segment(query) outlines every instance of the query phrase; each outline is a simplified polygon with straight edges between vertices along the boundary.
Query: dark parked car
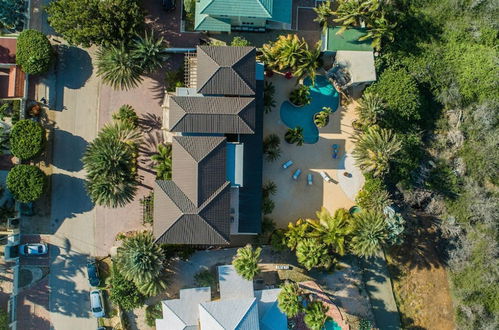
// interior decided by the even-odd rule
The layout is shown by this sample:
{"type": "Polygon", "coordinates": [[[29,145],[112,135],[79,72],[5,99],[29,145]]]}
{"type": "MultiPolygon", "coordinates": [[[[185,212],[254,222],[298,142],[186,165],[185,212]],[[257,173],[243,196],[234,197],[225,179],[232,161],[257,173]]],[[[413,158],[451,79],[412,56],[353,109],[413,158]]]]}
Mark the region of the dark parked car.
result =
{"type": "Polygon", "coordinates": [[[162,0],[163,9],[166,11],[170,11],[174,10],[176,6],[175,4],[175,0],[162,0]]]}
{"type": "Polygon", "coordinates": [[[100,282],[99,274],[97,265],[95,261],[91,261],[87,263],[87,272],[90,285],[95,287],[99,286],[100,282]]]}

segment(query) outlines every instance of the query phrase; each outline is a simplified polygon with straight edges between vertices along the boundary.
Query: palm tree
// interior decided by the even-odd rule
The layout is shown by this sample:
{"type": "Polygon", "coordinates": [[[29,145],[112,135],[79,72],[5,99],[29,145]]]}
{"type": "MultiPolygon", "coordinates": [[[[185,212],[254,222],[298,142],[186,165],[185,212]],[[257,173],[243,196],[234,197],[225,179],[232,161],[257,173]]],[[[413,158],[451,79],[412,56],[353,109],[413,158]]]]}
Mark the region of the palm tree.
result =
{"type": "Polygon", "coordinates": [[[275,195],[277,191],[277,185],[272,181],[268,181],[264,183],[262,187],[263,197],[266,198],[270,197],[271,195],[275,195]]]}
{"type": "Polygon", "coordinates": [[[289,130],[285,133],[285,140],[287,143],[294,144],[296,143],[298,146],[302,146],[304,141],[303,131],[303,127],[296,127],[291,129],[287,129],[289,130]]]}
{"type": "Polygon", "coordinates": [[[120,120],[104,126],[99,134],[99,136],[106,138],[114,139],[123,143],[131,147],[134,152],[136,149],[141,142],[142,138],[141,132],[137,128],[131,121],[124,121],[120,120]]]}
{"type": "Polygon", "coordinates": [[[378,10],[379,6],[379,2],[376,0],[339,0],[339,2],[337,10],[332,12],[332,14],[338,17],[332,21],[342,24],[341,28],[336,34],[342,34],[348,27],[355,26],[360,26],[362,22],[367,20],[378,10]]]}
{"type": "Polygon", "coordinates": [[[305,312],[304,321],[307,327],[312,330],[321,330],[328,317],[326,314],[327,313],[327,309],[321,301],[311,301],[307,306],[305,312]]]}
{"type": "Polygon", "coordinates": [[[150,73],[157,69],[162,67],[163,63],[168,57],[165,53],[165,43],[163,37],[157,38],[155,36],[152,30],[149,35],[146,31],[144,37],[140,36],[134,41],[132,54],[135,59],[138,66],[146,73],[150,73]]]}
{"type": "Polygon", "coordinates": [[[295,224],[291,223],[291,221],[288,225],[288,228],[285,233],[285,236],[287,241],[287,245],[291,250],[295,249],[299,242],[306,238],[308,227],[306,222],[301,219],[298,219],[295,224]]]}
{"type": "Polygon", "coordinates": [[[320,65],[321,46],[321,42],[320,40],[312,50],[309,49],[308,44],[305,44],[305,49],[299,59],[299,62],[294,69],[294,74],[298,77],[297,81],[306,76],[309,76],[313,82],[315,82],[316,72],[320,65]]]}
{"type": "Polygon", "coordinates": [[[360,120],[366,125],[369,126],[377,123],[379,117],[384,114],[384,103],[382,98],[377,94],[368,92],[363,94],[362,98],[358,102],[358,106],[355,108],[360,120]]]}
{"type": "Polygon", "coordinates": [[[134,282],[138,289],[142,294],[150,296],[159,293],[161,290],[166,288],[165,273],[166,258],[163,249],[158,245],[154,243],[153,235],[149,232],[139,232],[132,236],[125,238],[121,247],[118,248],[116,260],[119,271],[127,280],[134,282]]]}
{"type": "Polygon", "coordinates": [[[317,17],[313,21],[318,22],[324,31],[328,28],[330,24],[330,20],[333,14],[333,12],[331,8],[331,1],[327,0],[329,1],[323,1],[318,7],[314,8],[314,10],[317,15],[317,17]]]}
{"type": "Polygon", "coordinates": [[[279,309],[289,318],[294,317],[300,313],[302,309],[301,296],[303,293],[298,284],[293,282],[287,282],[281,286],[281,290],[279,293],[277,300],[279,309]]]}
{"type": "Polygon", "coordinates": [[[248,280],[252,280],[260,271],[258,264],[262,248],[258,247],[254,250],[250,244],[249,244],[244,247],[238,249],[236,255],[233,259],[232,264],[239,275],[248,280]]]}
{"type": "Polygon", "coordinates": [[[374,49],[379,50],[381,49],[382,41],[384,38],[392,42],[394,41],[394,29],[397,23],[391,24],[389,23],[382,13],[382,17],[372,18],[372,21],[368,25],[368,29],[366,34],[358,39],[360,41],[368,40],[372,40],[371,44],[374,49]]]}
{"type": "Polygon", "coordinates": [[[387,235],[386,231],[387,227],[387,222],[382,214],[374,211],[361,211],[361,212],[354,214],[354,229],[352,234],[351,247],[353,253],[363,257],[369,257],[374,255],[379,248],[383,245],[386,240],[387,235]]]}
{"type": "Polygon", "coordinates": [[[380,176],[389,171],[389,163],[391,159],[401,148],[401,142],[396,137],[391,130],[383,129],[376,126],[370,126],[366,132],[358,135],[354,137],[355,145],[353,152],[356,163],[364,173],[371,173],[375,176],[380,176]]]}
{"type": "Polygon", "coordinates": [[[263,45],[261,49],[260,49],[262,54],[259,57],[259,61],[263,62],[268,69],[277,69],[278,65],[278,55],[276,49],[275,43],[274,42],[270,42],[268,43],[263,45]]]}
{"type": "Polygon", "coordinates": [[[267,161],[273,161],[279,158],[281,154],[281,151],[279,146],[280,144],[280,138],[275,134],[271,134],[264,138],[263,143],[263,151],[265,155],[267,161]]]}
{"type": "Polygon", "coordinates": [[[309,86],[301,85],[291,91],[290,96],[290,102],[297,106],[302,106],[307,104],[310,103],[311,99],[310,94],[310,90],[309,86]]]}
{"type": "Polygon", "coordinates": [[[120,107],[117,112],[112,115],[113,120],[118,121],[125,121],[130,123],[135,127],[139,126],[138,125],[139,118],[135,110],[131,105],[125,104],[120,107]]]}
{"type": "Polygon", "coordinates": [[[159,144],[157,147],[157,153],[151,156],[151,158],[156,164],[153,169],[156,171],[156,178],[160,180],[172,180],[172,147],[170,144],[164,145],[166,144],[159,144]]]}
{"type": "Polygon", "coordinates": [[[278,57],[278,61],[277,66],[279,70],[288,69],[294,70],[296,68],[303,53],[306,50],[307,44],[303,38],[301,39],[295,34],[293,35],[289,34],[285,36],[283,35],[280,36],[274,46],[277,48],[278,57]]]}
{"type": "Polygon", "coordinates": [[[314,122],[316,126],[320,128],[324,127],[328,124],[329,120],[329,115],[331,114],[332,110],[330,107],[322,107],[323,110],[316,114],[314,118],[314,122]]]}
{"type": "Polygon", "coordinates": [[[350,221],[351,217],[350,213],[344,209],[337,209],[335,212],[333,217],[326,208],[322,207],[321,210],[316,212],[317,220],[309,219],[306,220],[312,230],[308,235],[308,237],[315,238],[331,247],[338,254],[343,255],[345,251],[345,237],[351,233],[350,221]]]}
{"type": "Polygon", "coordinates": [[[87,175],[86,188],[90,198],[96,204],[114,208],[125,205],[134,199],[138,183],[136,179],[136,157],[130,145],[110,136],[100,136],[90,143],[82,159],[87,175]]]}
{"type": "Polygon", "coordinates": [[[298,262],[302,265],[308,270],[310,270],[315,267],[323,267],[327,269],[332,265],[333,261],[330,255],[328,250],[327,245],[321,242],[317,239],[309,238],[305,238],[298,242],[296,249],[296,254],[298,262]]]}
{"type": "Polygon", "coordinates": [[[136,57],[130,51],[126,49],[124,43],[122,43],[118,46],[112,46],[105,48],[101,48],[97,53],[97,75],[101,77],[105,83],[110,85],[115,89],[123,89],[127,90],[138,86],[138,85],[142,80],[141,75],[143,71],[137,63],[136,57]]]}
{"type": "Polygon", "coordinates": [[[272,108],[276,106],[276,102],[274,98],[275,92],[275,87],[271,82],[265,81],[264,86],[264,113],[268,113],[272,111],[272,108]]]}

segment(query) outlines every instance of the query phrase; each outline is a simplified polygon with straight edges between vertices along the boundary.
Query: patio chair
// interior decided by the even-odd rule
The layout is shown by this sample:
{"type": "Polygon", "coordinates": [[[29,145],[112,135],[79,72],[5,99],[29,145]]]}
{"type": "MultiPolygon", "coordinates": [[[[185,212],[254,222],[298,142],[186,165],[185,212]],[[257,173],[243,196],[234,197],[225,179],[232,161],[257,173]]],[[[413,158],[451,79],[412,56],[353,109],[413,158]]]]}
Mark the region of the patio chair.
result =
{"type": "Polygon", "coordinates": [[[282,165],[282,168],[286,169],[292,165],[294,163],[292,162],[294,161],[290,160],[286,162],[282,165]]]}
{"type": "Polygon", "coordinates": [[[319,173],[323,179],[323,180],[327,182],[331,182],[331,178],[323,171],[319,172],[319,173]]]}
{"type": "Polygon", "coordinates": [[[297,169],[294,173],[292,177],[294,180],[297,180],[301,173],[301,169],[297,169]]]}
{"type": "Polygon", "coordinates": [[[313,183],[313,176],[310,172],[307,176],[307,183],[308,185],[312,185],[313,183]]]}

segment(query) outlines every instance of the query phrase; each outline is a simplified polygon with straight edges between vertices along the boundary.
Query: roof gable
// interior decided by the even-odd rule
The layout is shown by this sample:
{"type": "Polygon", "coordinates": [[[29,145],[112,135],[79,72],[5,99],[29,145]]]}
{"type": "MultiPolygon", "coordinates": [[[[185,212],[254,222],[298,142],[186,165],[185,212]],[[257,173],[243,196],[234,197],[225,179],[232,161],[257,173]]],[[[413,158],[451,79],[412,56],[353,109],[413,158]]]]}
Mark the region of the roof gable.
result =
{"type": "Polygon", "coordinates": [[[256,50],[252,47],[216,46],[197,46],[197,92],[206,95],[254,95],[256,86],[256,70],[255,66],[256,56],[256,50]]]}
{"type": "Polygon", "coordinates": [[[220,326],[220,329],[256,330],[259,328],[258,319],[258,310],[256,300],[255,298],[247,298],[243,299],[223,300],[202,303],[199,305],[200,313],[200,320],[201,328],[205,330],[205,325],[214,323],[220,326]]]}

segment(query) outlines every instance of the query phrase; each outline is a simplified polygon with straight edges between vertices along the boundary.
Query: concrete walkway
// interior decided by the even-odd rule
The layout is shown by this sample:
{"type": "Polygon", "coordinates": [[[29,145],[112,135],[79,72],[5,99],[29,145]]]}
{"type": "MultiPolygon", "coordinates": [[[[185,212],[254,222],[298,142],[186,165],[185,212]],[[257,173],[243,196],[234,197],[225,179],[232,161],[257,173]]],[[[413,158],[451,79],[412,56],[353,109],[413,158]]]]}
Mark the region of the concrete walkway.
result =
{"type": "Polygon", "coordinates": [[[394,297],[392,289],[392,285],[385,258],[384,252],[380,250],[374,257],[363,261],[365,286],[368,292],[376,324],[379,329],[384,330],[401,329],[400,317],[394,297]]]}

